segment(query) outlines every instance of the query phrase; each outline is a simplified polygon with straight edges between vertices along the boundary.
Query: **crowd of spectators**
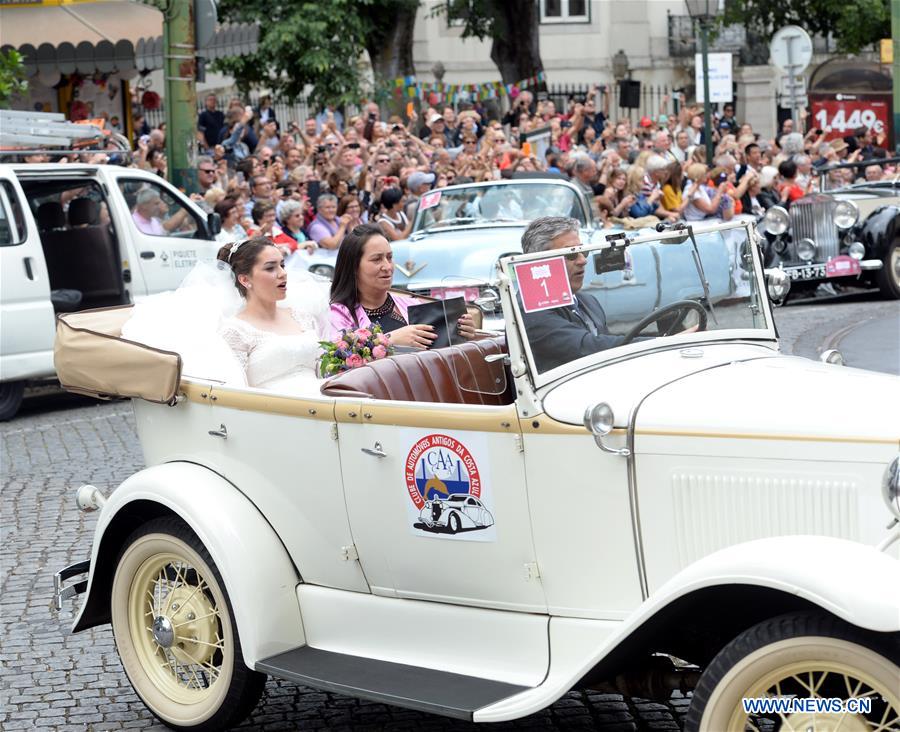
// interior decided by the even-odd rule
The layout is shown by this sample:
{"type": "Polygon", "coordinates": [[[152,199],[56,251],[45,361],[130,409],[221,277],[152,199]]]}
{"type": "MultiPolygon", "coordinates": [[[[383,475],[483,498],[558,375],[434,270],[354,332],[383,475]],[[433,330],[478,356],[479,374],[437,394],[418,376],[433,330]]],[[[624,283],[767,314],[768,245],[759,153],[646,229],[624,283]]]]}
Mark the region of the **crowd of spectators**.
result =
{"type": "MultiPolygon", "coordinates": [[[[668,111],[671,99],[663,98],[658,116],[643,116],[636,125],[628,117],[612,118],[607,88],[594,85],[584,97],[572,97],[564,110],[526,90],[517,95],[503,115],[494,115],[477,104],[427,106],[418,114],[410,103],[403,114],[386,117],[376,103],[364,103],[359,114],[346,116],[331,106],[301,122],[278,119],[267,97],[254,109],[235,96],[222,111],[214,94],[207,97],[197,125],[196,189],[190,194],[206,210],[221,214],[223,242],[263,233],[288,250],[336,249],[346,233],[367,220],[378,223],[390,241],[409,236],[417,200],[429,190],[463,182],[497,180],[540,171],[567,177],[583,192],[598,219],[608,225],[640,226],[656,220],[729,219],[737,213],[761,215],[773,204],[787,205],[818,187],[817,168],[834,163],[869,162],[865,166],[836,168],[827,173],[828,187],[896,176],[897,170],[891,164],[871,164],[872,159],[887,158],[884,142],[863,126],[846,137],[826,141],[829,130],[794,131],[792,120],[785,120],[777,137],[767,140],[736,118],[734,105],[726,103],[713,121],[713,159],[707,161],[702,107],[678,99],[677,112],[668,111]],[[541,156],[526,134],[549,128],[549,145],[541,156]]],[[[136,118],[133,165],[166,176],[165,126],[150,129],[142,118],[136,118]]]]}

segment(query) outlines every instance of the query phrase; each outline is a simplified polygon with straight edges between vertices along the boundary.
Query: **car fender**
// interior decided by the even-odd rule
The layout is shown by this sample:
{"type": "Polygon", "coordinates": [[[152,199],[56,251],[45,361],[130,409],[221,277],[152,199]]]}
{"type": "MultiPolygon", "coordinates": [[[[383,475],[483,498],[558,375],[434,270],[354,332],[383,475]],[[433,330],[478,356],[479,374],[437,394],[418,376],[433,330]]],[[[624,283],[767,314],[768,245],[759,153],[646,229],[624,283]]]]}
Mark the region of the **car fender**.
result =
{"type": "Polygon", "coordinates": [[[160,515],[176,515],[192,529],[209,552],[219,571],[228,593],[240,637],[243,656],[248,666],[253,667],[257,661],[304,644],[305,640],[296,589],[301,579],[279,537],[253,503],[228,481],[208,468],[188,462],[173,462],[147,468],[129,477],[113,492],[102,508],[95,531],[91,557],[91,569],[85,598],[72,630],[79,631],[109,620],[109,597],[116,560],[128,535],[137,527],[133,525],[124,533],[120,530],[124,517],[138,508],[150,518],[160,515]]]}
{"type": "MultiPolygon", "coordinates": [[[[558,699],[611,655],[628,658],[630,642],[659,615],[680,601],[710,588],[739,585],[779,591],[800,597],[856,626],[879,632],[900,632],[900,561],[870,546],[846,540],[814,536],[795,536],[756,540],[732,546],[707,556],[688,566],[661,586],[624,621],[596,620],[554,617],[550,621],[551,665],[544,684],[475,711],[475,722],[495,722],[513,719],[539,711],[558,699]]],[[[666,632],[679,633],[676,626],[666,632]]]]}
{"type": "Polygon", "coordinates": [[[716,585],[743,584],[779,590],[796,595],[819,606],[849,623],[876,632],[900,632],[900,562],[874,547],[848,540],[816,536],[786,536],[752,541],[731,546],[709,555],[688,566],[661,586],[650,598],[654,611],[693,591],[716,585]]]}
{"type": "Polygon", "coordinates": [[[866,257],[882,259],[887,253],[888,248],[900,234],[900,206],[894,205],[888,205],[873,211],[859,227],[858,238],[866,246],[866,257]]]}

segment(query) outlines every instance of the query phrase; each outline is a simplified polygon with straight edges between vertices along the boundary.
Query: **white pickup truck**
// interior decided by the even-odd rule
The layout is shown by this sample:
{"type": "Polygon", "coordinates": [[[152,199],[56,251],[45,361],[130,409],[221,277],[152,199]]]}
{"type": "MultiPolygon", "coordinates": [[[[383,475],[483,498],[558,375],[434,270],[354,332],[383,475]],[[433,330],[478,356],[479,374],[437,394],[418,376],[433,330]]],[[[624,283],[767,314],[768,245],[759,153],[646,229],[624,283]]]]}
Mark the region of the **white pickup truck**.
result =
{"type": "Polygon", "coordinates": [[[31,381],[54,377],[53,352],[56,313],[130,303],[150,294],[176,288],[198,259],[213,259],[219,245],[214,239],[220,228],[219,216],[206,213],[166,180],[145,171],[113,165],[58,164],[0,165],[0,421],[12,418],[19,408],[26,384],[31,381]]]}

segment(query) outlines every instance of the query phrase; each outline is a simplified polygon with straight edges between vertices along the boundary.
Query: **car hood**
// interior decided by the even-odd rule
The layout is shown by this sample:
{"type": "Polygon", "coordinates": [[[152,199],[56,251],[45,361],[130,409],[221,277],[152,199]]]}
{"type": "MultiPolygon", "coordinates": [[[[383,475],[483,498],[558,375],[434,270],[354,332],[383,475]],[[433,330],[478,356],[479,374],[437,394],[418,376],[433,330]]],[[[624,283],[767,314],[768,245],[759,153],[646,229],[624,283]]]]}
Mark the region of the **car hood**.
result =
{"type": "Polygon", "coordinates": [[[521,239],[525,224],[519,225],[460,227],[429,233],[417,240],[408,239],[392,243],[395,266],[394,287],[420,290],[444,286],[459,286],[465,284],[485,284],[493,281],[497,278],[496,261],[504,254],[521,252],[521,239]],[[406,276],[400,268],[415,271],[412,277],[406,276]]]}
{"type": "Polygon", "coordinates": [[[711,454],[721,450],[721,438],[739,438],[754,443],[758,452],[774,457],[777,441],[789,441],[793,447],[786,457],[799,456],[812,443],[829,442],[835,446],[828,459],[841,460],[852,448],[856,458],[882,462],[886,455],[896,454],[900,443],[900,379],[892,375],[827,364],[794,355],[738,362],[686,376],[652,394],[640,407],[635,429],[644,439],[643,444],[636,438],[636,452],[649,450],[659,436],[720,438],[705,441],[711,454]]]}
{"type": "Polygon", "coordinates": [[[733,362],[778,356],[773,343],[763,345],[727,342],[643,352],[618,362],[604,365],[570,379],[551,389],[543,398],[543,409],[548,416],[562,422],[581,425],[586,408],[600,402],[607,402],[613,409],[617,428],[627,426],[630,413],[646,396],[667,384],[692,374],[733,362]]]}
{"type": "MultiPolygon", "coordinates": [[[[762,444],[771,439],[788,439],[799,442],[867,442],[883,446],[873,460],[882,460],[885,447],[895,453],[900,443],[900,425],[895,417],[900,411],[900,380],[895,376],[828,364],[799,357],[782,355],[767,347],[745,344],[713,344],[654,353],[603,367],[570,380],[548,393],[543,408],[550,418],[581,425],[585,408],[604,400],[612,406],[617,428],[627,427],[632,410],[637,408],[635,452],[647,451],[649,444],[658,445],[658,436],[690,438],[731,436],[751,439],[762,444]]],[[[713,451],[722,447],[712,441],[706,441],[713,451]]],[[[676,448],[683,452],[688,449],[683,443],[676,448]]]]}

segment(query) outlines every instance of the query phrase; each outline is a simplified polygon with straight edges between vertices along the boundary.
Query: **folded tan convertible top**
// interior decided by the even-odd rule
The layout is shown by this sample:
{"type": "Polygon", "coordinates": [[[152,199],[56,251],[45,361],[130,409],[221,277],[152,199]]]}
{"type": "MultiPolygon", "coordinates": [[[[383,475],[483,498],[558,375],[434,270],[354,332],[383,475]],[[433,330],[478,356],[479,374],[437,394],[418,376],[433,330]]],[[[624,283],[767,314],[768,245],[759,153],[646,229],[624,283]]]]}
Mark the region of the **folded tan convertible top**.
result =
{"type": "Polygon", "coordinates": [[[121,337],[122,327],[132,315],[132,305],[82,311],[58,315],[54,355],[55,366],[61,385],[69,391],[105,399],[117,397],[135,397],[158,403],[174,403],[182,372],[182,360],[179,354],[150,347],[121,337]]]}

